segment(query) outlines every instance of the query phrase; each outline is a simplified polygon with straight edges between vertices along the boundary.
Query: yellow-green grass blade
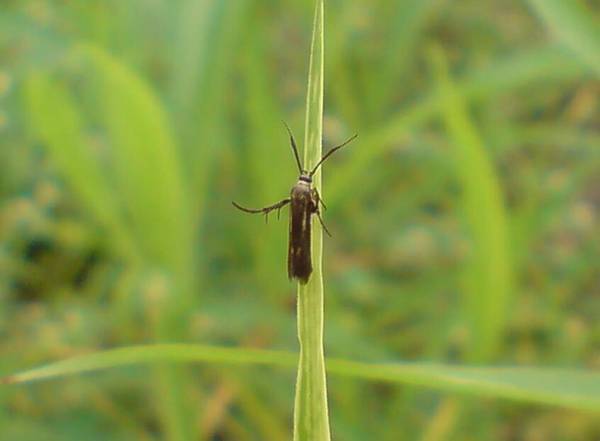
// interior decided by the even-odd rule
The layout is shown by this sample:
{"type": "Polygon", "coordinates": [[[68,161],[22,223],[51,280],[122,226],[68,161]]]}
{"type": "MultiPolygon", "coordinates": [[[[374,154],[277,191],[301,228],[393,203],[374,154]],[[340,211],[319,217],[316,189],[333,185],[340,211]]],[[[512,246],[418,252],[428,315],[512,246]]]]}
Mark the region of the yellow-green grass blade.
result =
{"type": "MultiPolygon", "coordinates": [[[[300,351],[297,377],[294,416],[294,441],[330,441],[330,436],[323,343],[324,289],[322,271],[322,228],[316,220],[312,224],[312,258],[313,272],[307,284],[298,284],[298,305],[297,314],[300,351]]],[[[322,0],[316,2],[309,66],[305,122],[304,157],[303,161],[304,167],[310,170],[322,157],[322,141],[324,74],[324,5],[322,0]]],[[[319,170],[313,178],[313,186],[322,194],[321,181],[321,174],[319,170]]]]}
{"type": "Polygon", "coordinates": [[[439,49],[433,53],[433,63],[442,102],[442,117],[455,153],[456,173],[462,188],[463,195],[462,214],[467,225],[472,245],[464,276],[465,284],[464,291],[465,311],[470,327],[470,348],[468,356],[469,360],[480,362],[489,360],[497,353],[506,321],[511,294],[512,276],[512,257],[509,251],[509,243],[507,217],[500,183],[491,158],[468,113],[467,106],[450,77],[444,55],[439,49]]]}
{"type": "Polygon", "coordinates": [[[575,54],[581,61],[595,72],[596,76],[600,76],[600,24],[596,12],[587,7],[579,0],[527,0],[534,12],[554,36],[575,54]]]}
{"type": "MultiPolygon", "coordinates": [[[[339,359],[328,359],[327,368],[330,373],[360,380],[397,384],[408,384],[442,391],[463,393],[483,397],[493,397],[525,403],[535,403],[600,413],[600,373],[581,369],[530,367],[482,367],[413,362],[407,363],[368,363],[339,359]]],[[[3,377],[0,381],[4,384],[23,384],[123,366],[168,363],[212,364],[238,366],[259,366],[292,369],[297,363],[297,355],[291,352],[185,344],[157,344],[151,345],[126,347],[83,355],[3,377]]]]}

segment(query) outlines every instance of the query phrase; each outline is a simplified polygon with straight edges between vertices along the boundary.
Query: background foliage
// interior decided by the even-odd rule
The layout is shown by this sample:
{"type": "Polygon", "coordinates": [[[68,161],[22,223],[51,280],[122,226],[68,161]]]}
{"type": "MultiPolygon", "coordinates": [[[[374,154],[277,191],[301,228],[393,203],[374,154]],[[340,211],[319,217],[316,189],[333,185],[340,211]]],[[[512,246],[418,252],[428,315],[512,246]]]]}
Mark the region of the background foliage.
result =
{"type": "MultiPolygon", "coordinates": [[[[173,341],[296,350],[294,289],[285,276],[287,222],[247,217],[233,210],[230,199],[259,207],[284,197],[297,175],[280,119],[285,119],[302,139],[307,63],[313,1],[289,0],[278,2],[200,0],[60,1],[3,1],[0,10],[0,365],[2,373],[104,348],[157,341],[173,341]]],[[[427,361],[599,368],[600,352],[600,235],[599,30],[600,9],[595,1],[521,0],[502,1],[386,0],[330,1],[326,3],[325,146],[336,144],[358,131],[361,139],[326,165],[322,173],[327,222],[335,237],[325,240],[326,354],[364,361],[423,360],[427,361]]],[[[294,373],[211,365],[203,367],[128,368],[25,387],[0,389],[0,440],[132,439],[289,440],[293,398],[294,373]]],[[[432,392],[417,387],[364,383],[352,378],[330,377],[329,388],[333,437],[338,441],[415,439],[592,440],[600,438],[600,425],[593,414],[432,392]]]]}

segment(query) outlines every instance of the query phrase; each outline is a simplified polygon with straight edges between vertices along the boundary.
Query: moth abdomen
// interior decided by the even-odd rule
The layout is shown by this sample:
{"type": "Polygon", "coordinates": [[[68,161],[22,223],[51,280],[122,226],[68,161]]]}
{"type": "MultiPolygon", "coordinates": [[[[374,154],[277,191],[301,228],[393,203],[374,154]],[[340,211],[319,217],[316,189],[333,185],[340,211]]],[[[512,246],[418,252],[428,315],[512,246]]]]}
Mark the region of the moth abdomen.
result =
{"type": "Polygon", "coordinates": [[[311,217],[315,209],[314,197],[309,183],[299,180],[296,185],[292,188],[291,192],[290,227],[289,232],[288,255],[288,277],[291,279],[297,279],[302,283],[306,284],[312,272],[311,239],[311,217]]]}

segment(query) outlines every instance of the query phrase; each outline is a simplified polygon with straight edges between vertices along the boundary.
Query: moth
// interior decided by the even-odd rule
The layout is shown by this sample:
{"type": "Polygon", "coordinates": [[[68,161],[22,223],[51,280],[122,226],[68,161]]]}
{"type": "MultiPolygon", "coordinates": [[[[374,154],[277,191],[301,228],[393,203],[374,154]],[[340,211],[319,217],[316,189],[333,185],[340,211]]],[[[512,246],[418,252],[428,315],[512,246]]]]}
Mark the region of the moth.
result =
{"type": "Polygon", "coordinates": [[[290,280],[297,279],[302,285],[307,283],[313,270],[311,258],[311,224],[312,216],[316,215],[326,233],[331,236],[322,219],[320,207],[327,209],[316,188],[312,188],[313,176],[322,164],[335,152],[354,140],[358,135],[353,136],[343,143],[329,150],[310,171],[304,169],[300,160],[295,139],[288,125],[284,123],[290,138],[290,143],[300,174],[298,180],[291,190],[290,197],[266,207],[257,209],[245,208],[232,200],[232,204],[238,209],[244,212],[254,214],[264,214],[266,221],[270,212],[277,210],[278,217],[282,208],[290,203],[288,254],[288,276],[290,280]]]}

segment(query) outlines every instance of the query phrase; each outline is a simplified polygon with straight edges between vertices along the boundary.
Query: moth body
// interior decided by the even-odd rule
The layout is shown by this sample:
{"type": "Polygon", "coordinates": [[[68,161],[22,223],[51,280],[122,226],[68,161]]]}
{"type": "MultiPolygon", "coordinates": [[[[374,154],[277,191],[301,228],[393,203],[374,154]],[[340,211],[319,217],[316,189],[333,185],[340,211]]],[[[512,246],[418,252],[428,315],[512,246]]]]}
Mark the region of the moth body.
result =
{"type": "Polygon", "coordinates": [[[316,213],[318,209],[318,200],[314,191],[311,187],[311,182],[305,179],[301,177],[291,190],[290,196],[291,204],[289,222],[288,265],[288,275],[289,279],[296,279],[303,284],[307,283],[312,271],[311,246],[311,223],[312,215],[316,213]]]}
{"type": "Polygon", "coordinates": [[[320,206],[326,208],[324,203],[316,189],[312,187],[312,177],[324,161],[335,152],[357,137],[355,135],[342,144],[335,147],[325,154],[310,171],[303,169],[299,156],[295,140],[290,129],[286,124],[290,138],[290,142],[300,174],[298,180],[291,190],[290,197],[282,200],[272,205],[258,209],[246,208],[232,201],[235,207],[247,213],[268,215],[271,211],[277,210],[278,217],[281,209],[288,204],[290,205],[288,254],[288,276],[290,280],[297,279],[302,285],[307,283],[313,270],[311,254],[311,225],[312,215],[316,214],[324,231],[331,236],[321,217],[320,206]]]}

